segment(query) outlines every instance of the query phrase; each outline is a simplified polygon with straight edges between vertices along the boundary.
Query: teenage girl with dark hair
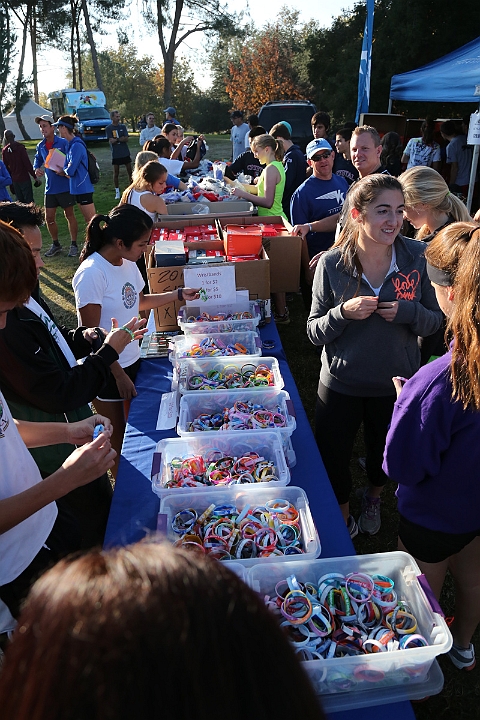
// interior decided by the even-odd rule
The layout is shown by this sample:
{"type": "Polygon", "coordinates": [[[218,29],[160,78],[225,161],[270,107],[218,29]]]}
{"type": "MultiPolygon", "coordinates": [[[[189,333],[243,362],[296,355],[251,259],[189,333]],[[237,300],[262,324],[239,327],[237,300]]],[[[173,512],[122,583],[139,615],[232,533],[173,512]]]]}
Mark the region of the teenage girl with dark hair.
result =
{"type": "Polygon", "coordinates": [[[402,152],[402,148],[401,139],[398,133],[392,131],[385,134],[382,139],[382,152],[380,158],[381,164],[388,170],[389,174],[398,177],[402,171],[402,164],[401,160],[402,152]]]}
{"type": "Polygon", "coordinates": [[[402,164],[407,164],[407,170],[416,166],[428,166],[439,172],[441,167],[441,152],[440,145],[434,141],[434,122],[430,119],[425,119],[421,126],[421,137],[411,138],[408,142],[401,159],[402,164]]]}
{"type": "MultiPolygon", "coordinates": [[[[113,208],[108,215],[96,215],[87,226],[86,241],[80,257],[81,263],[72,281],[79,323],[88,327],[98,326],[108,328],[114,316],[121,326],[142,310],[147,311],[182,299],[193,300],[199,297],[197,289],[185,288],[159,294],[143,295],[144,280],[135,262],[142,256],[149,243],[153,222],[147,213],[132,205],[124,204],[113,208]]],[[[112,378],[102,391],[102,396],[94,401],[96,409],[111,418],[114,429],[111,442],[119,455],[125,426],[124,401],[130,401],[136,394],[134,383],[140,362],[140,351],[138,342],[131,342],[120,355],[118,361],[111,366],[112,378]]],[[[117,457],[114,473],[119,465],[117,457]]]]}
{"type": "Polygon", "coordinates": [[[20,619],[19,627],[8,649],[0,681],[0,702],[3,717],[13,720],[82,720],[89,718],[124,720],[135,718],[189,720],[212,720],[212,708],[228,708],[228,720],[242,720],[248,715],[265,720],[291,719],[324,720],[320,703],[293,648],[264,601],[221,562],[163,544],[143,543],[106,552],[95,551],[81,558],[62,561],[40,579],[32,591],[20,619]]]}
{"type": "Polygon", "coordinates": [[[86,222],[90,220],[96,212],[93,197],[94,187],[90,180],[88,169],[88,160],[87,149],[84,141],[75,134],[75,127],[78,122],[77,116],[64,115],[53,125],[58,128],[59,135],[68,142],[68,147],[63,171],[56,173],[65,176],[69,178],[70,186],[70,194],[74,196],[77,203],[86,222]]]}
{"type": "Polygon", "coordinates": [[[421,368],[399,392],[386,442],[384,469],[390,479],[398,483],[399,547],[414,556],[438,600],[448,568],[453,577],[455,586],[455,609],[452,627],[453,646],[448,655],[458,669],[471,670],[475,665],[475,652],[471,639],[480,620],[480,520],[478,510],[480,503],[479,467],[480,463],[480,300],[480,228],[473,223],[459,222],[449,225],[440,231],[426,249],[427,270],[440,306],[448,318],[448,329],[453,340],[449,352],[421,368]]]}
{"type": "MultiPolygon", "coordinates": [[[[161,161],[170,173],[177,175],[186,170],[194,170],[199,166],[201,158],[201,142],[198,142],[196,152],[193,160],[188,159],[183,159],[179,156],[181,152],[173,151],[169,140],[164,135],[160,135],[151,140],[147,141],[143,147],[143,151],[151,151],[156,153],[161,161]]],[[[177,133],[177,126],[174,126],[174,132],[177,133]]]]}

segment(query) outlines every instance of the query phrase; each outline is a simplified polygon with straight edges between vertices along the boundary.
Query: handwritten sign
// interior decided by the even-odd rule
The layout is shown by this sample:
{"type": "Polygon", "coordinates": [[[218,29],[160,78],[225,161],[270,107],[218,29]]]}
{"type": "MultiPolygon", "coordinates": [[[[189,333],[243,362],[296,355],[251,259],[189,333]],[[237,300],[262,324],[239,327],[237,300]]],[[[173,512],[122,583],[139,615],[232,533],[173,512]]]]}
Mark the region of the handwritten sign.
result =
{"type": "Polygon", "coordinates": [[[171,429],[175,427],[177,420],[178,411],[177,400],[177,392],[171,392],[169,393],[164,393],[162,396],[156,427],[157,430],[162,430],[171,429]]]}
{"type": "MultiPolygon", "coordinates": [[[[199,266],[184,269],[184,279],[186,287],[200,288],[200,296],[201,304],[213,304],[222,305],[236,302],[236,293],[235,270],[234,266],[219,267],[199,266]]],[[[186,304],[198,303],[198,300],[196,300],[186,304]]]]}

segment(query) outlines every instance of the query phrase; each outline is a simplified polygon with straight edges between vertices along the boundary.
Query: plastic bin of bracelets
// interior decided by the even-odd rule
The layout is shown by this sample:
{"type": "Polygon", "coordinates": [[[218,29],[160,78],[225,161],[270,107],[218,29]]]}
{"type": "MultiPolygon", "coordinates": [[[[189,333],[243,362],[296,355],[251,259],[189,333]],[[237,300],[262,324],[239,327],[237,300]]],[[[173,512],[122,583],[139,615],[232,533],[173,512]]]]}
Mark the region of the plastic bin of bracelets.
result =
{"type": "Polygon", "coordinates": [[[233,332],[245,332],[257,330],[261,317],[259,304],[253,301],[249,301],[229,307],[227,312],[220,306],[214,306],[202,307],[187,305],[180,308],[177,318],[177,323],[185,335],[233,332]]]}
{"type": "Polygon", "coordinates": [[[262,342],[260,336],[257,332],[236,332],[234,333],[221,333],[206,335],[201,334],[178,336],[172,339],[171,344],[170,360],[176,368],[182,358],[192,357],[198,359],[202,357],[208,358],[215,357],[237,357],[247,358],[262,356],[262,342]]]}
{"type": "Polygon", "coordinates": [[[246,580],[267,602],[305,662],[304,666],[319,694],[340,697],[340,709],[372,704],[372,691],[389,690],[380,702],[393,702],[401,698],[425,696],[424,688],[415,687],[425,682],[435,657],[448,651],[452,644],[452,637],[444,618],[416,562],[408,553],[399,552],[333,558],[262,565],[249,569],[246,580]],[[429,597],[433,598],[433,609],[429,597]]]}
{"type": "Polygon", "coordinates": [[[290,472],[286,463],[279,434],[274,432],[253,434],[239,431],[235,433],[210,433],[163,439],[158,443],[152,465],[152,489],[159,496],[172,493],[211,489],[221,489],[246,485],[264,488],[270,485],[287,486],[290,481],[290,472]]]}
{"type": "Polygon", "coordinates": [[[223,390],[230,390],[241,394],[244,390],[267,391],[278,392],[285,386],[280,370],[278,360],[272,357],[263,357],[249,361],[240,356],[233,357],[189,358],[179,361],[179,366],[175,373],[179,392],[183,395],[200,391],[205,392],[217,392],[223,390]]]}
{"type": "Polygon", "coordinates": [[[180,398],[179,419],[176,432],[181,436],[193,433],[200,434],[207,432],[234,432],[242,430],[257,433],[276,431],[280,433],[285,452],[291,468],[295,461],[294,453],[289,447],[289,440],[296,427],[293,404],[288,393],[283,390],[276,392],[250,390],[246,389],[240,396],[234,390],[185,394],[180,398]],[[292,451],[293,458],[287,456],[292,451]]]}
{"type": "Polygon", "coordinates": [[[313,559],[321,553],[320,541],[314,524],[306,494],[301,488],[290,486],[283,487],[273,486],[258,488],[251,485],[224,487],[163,495],[160,504],[160,516],[164,515],[167,539],[191,550],[209,554],[221,561],[236,561],[247,567],[257,564],[282,564],[286,561],[295,566],[299,560],[313,559]]]}

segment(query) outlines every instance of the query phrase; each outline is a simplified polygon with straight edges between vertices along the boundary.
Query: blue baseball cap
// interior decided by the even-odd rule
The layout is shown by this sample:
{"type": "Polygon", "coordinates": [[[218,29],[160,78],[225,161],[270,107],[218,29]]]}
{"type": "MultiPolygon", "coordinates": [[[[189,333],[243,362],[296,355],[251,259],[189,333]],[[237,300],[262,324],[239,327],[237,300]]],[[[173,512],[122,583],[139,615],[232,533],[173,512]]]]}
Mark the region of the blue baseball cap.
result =
{"type": "Polygon", "coordinates": [[[326,139],[322,138],[318,138],[313,140],[307,145],[306,150],[307,159],[311,159],[318,151],[323,150],[327,150],[331,153],[333,151],[331,145],[326,139]]]}
{"type": "Polygon", "coordinates": [[[170,114],[171,116],[175,116],[176,114],[176,109],[173,107],[169,106],[162,112],[170,114]]]}

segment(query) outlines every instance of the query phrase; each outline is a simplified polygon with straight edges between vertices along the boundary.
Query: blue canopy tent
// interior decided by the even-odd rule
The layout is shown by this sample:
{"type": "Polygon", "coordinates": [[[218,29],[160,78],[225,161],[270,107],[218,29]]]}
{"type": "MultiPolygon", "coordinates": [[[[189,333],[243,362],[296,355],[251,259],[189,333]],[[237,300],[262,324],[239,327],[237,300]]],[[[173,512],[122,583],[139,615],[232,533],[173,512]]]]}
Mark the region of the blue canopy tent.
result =
{"type": "MultiPolygon", "coordinates": [[[[391,82],[389,106],[388,112],[391,112],[392,100],[432,102],[476,102],[480,93],[475,91],[480,85],[480,36],[476,39],[454,51],[436,60],[413,71],[393,76],[391,82]]],[[[479,146],[475,144],[467,202],[467,208],[470,213],[479,154],[479,146]]]]}
{"type": "Polygon", "coordinates": [[[476,102],[475,86],[480,84],[480,36],[469,43],[435,61],[409,72],[393,76],[391,81],[390,102],[394,100],[432,102],[476,102]]]}

